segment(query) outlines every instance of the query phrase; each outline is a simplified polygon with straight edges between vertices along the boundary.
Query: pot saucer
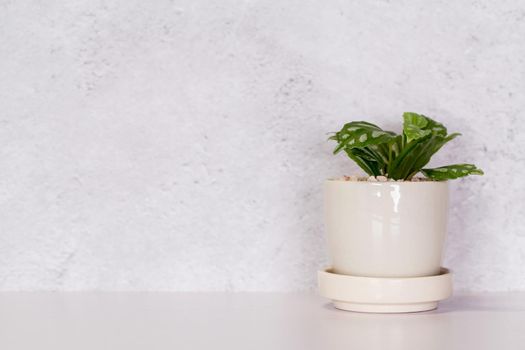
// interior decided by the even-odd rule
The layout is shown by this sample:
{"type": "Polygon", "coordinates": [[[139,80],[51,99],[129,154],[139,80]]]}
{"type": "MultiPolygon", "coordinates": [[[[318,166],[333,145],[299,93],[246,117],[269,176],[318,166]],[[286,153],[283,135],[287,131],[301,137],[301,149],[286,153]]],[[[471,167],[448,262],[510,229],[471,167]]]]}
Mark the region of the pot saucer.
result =
{"type": "Polygon", "coordinates": [[[452,280],[451,273],[447,268],[442,268],[439,275],[419,277],[397,278],[391,278],[365,277],[337,274],[329,268],[318,272],[319,291],[322,296],[331,299],[336,308],[349,311],[381,313],[398,313],[426,311],[436,309],[439,301],[446,299],[452,294],[452,280]]]}

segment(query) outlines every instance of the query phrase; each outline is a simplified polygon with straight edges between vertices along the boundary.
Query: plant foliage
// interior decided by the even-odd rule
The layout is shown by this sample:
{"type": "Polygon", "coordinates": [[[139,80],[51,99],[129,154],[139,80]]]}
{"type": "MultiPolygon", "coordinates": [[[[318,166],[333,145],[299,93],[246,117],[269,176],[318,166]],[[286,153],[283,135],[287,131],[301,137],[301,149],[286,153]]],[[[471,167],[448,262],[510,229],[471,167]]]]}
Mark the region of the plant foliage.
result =
{"type": "Polygon", "coordinates": [[[363,121],[356,121],[345,124],[342,129],[328,139],[338,142],[333,154],[343,151],[369,175],[374,176],[382,175],[395,180],[409,180],[420,172],[428,178],[437,181],[442,181],[470,175],[482,175],[484,171],[471,164],[457,164],[431,169],[423,169],[434,154],[445,144],[461,134],[457,133],[448,134],[446,128],[441,124],[430,118],[420,114],[407,112],[403,114],[403,131],[400,135],[393,132],[384,130],[376,125],[363,121]]]}

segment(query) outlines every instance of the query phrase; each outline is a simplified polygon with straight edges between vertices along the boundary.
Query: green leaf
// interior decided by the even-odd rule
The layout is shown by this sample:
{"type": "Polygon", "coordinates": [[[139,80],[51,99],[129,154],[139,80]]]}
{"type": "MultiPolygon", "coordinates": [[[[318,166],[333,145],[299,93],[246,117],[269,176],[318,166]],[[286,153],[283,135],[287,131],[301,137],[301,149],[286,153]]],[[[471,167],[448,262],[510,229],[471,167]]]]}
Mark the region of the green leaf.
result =
{"type": "Polygon", "coordinates": [[[344,125],[342,129],[329,139],[337,140],[338,144],[334,151],[334,155],[344,149],[363,148],[371,145],[375,145],[387,142],[389,140],[395,136],[395,133],[383,130],[376,125],[362,121],[356,121],[344,125]]]}
{"type": "Polygon", "coordinates": [[[452,140],[457,137],[463,135],[460,133],[453,133],[449,135],[448,135],[445,137],[446,141],[447,142],[452,140]]]}
{"type": "Polygon", "coordinates": [[[408,144],[409,143],[414,140],[425,137],[432,132],[429,130],[424,130],[428,123],[428,119],[423,116],[415,113],[409,112],[405,112],[403,115],[404,122],[403,125],[403,131],[407,139],[408,144]]]}
{"type": "Polygon", "coordinates": [[[386,146],[388,153],[388,157],[389,163],[394,159],[398,157],[400,153],[403,148],[403,135],[397,135],[397,136],[393,138],[388,142],[386,146]]]}
{"type": "Polygon", "coordinates": [[[447,130],[444,126],[444,125],[428,117],[424,116],[427,120],[427,124],[425,128],[427,130],[431,130],[431,132],[435,135],[443,136],[447,136],[447,130]]]}
{"type": "Polygon", "coordinates": [[[449,175],[447,169],[422,169],[430,160],[433,155],[440,150],[443,145],[460,135],[459,133],[447,134],[447,129],[440,123],[421,114],[406,112],[403,116],[403,135],[398,135],[392,132],[383,130],[374,124],[363,121],[357,121],[345,124],[342,129],[329,137],[329,139],[338,142],[333,154],[344,150],[349,157],[357,163],[367,174],[376,176],[383,175],[396,180],[408,180],[421,171],[426,171],[429,177],[448,179],[463,176],[465,170],[470,174],[481,174],[480,170],[469,164],[458,164],[455,169],[450,167],[449,175]],[[457,168],[464,165],[465,169],[457,168]]]}
{"type": "Polygon", "coordinates": [[[459,135],[459,133],[455,133],[445,137],[440,135],[428,135],[424,137],[407,144],[401,151],[397,157],[388,165],[388,176],[394,179],[410,179],[420,171],[430,160],[433,155],[441,149],[441,147],[459,135]]]}
{"type": "Polygon", "coordinates": [[[357,148],[353,148],[351,149],[345,149],[345,151],[350,158],[362,169],[370,176],[376,176],[381,175],[377,161],[372,160],[365,154],[364,154],[362,150],[357,148]]]}
{"type": "Polygon", "coordinates": [[[410,112],[405,112],[403,115],[404,122],[403,127],[403,131],[407,139],[408,144],[409,143],[414,140],[430,135],[430,134],[442,136],[447,136],[447,129],[443,125],[428,117],[416,113],[410,112]]]}
{"type": "Polygon", "coordinates": [[[421,172],[427,177],[433,180],[440,181],[454,179],[470,175],[484,175],[483,171],[472,164],[455,164],[453,165],[446,166],[430,169],[422,169],[421,172]]]}
{"type": "Polygon", "coordinates": [[[408,177],[413,171],[415,164],[420,157],[426,156],[430,157],[430,149],[432,149],[435,142],[430,134],[426,136],[407,144],[401,150],[399,154],[388,166],[388,177],[398,180],[403,180],[408,178],[408,177]]]}

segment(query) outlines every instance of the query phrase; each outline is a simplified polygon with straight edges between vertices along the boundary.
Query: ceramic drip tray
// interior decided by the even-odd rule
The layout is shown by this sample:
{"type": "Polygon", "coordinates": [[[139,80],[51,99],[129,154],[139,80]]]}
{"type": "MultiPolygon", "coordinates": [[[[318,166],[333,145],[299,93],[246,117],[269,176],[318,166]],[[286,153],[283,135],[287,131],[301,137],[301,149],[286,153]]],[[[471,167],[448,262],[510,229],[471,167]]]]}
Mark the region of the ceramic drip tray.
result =
{"type": "Polygon", "coordinates": [[[395,278],[361,277],[334,273],[329,268],[318,272],[319,291],[322,296],[331,299],[336,308],[349,311],[364,312],[387,313],[419,312],[436,309],[438,302],[447,298],[452,294],[452,280],[450,271],[443,267],[439,275],[421,277],[395,278]]]}

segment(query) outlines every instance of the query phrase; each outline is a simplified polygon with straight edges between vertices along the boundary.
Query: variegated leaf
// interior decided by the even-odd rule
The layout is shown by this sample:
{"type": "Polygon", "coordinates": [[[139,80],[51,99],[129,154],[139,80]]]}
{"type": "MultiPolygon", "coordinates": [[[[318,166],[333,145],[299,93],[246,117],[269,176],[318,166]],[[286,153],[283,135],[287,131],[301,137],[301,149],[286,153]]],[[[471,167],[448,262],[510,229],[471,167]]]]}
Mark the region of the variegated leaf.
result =
{"type": "Polygon", "coordinates": [[[403,125],[403,131],[407,139],[407,142],[410,143],[411,141],[426,137],[431,134],[436,135],[442,136],[446,136],[447,132],[446,128],[441,124],[426,116],[411,112],[405,112],[403,115],[404,122],[403,125]]]}
{"type": "Polygon", "coordinates": [[[396,135],[395,133],[383,130],[376,125],[362,121],[358,121],[345,124],[343,128],[329,139],[337,140],[338,144],[334,151],[334,155],[344,149],[363,148],[371,145],[375,145],[387,142],[396,135]]]}
{"type": "Polygon", "coordinates": [[[446,180],[473,174],[484,174],[481,170],[470,164],[460,164],[433,169],[422,169],[430,160],[433,155],[444,145],[459,135],[458,133],[447,135],[447,130],[443,125],[428,117],[415,113],[408,112],[403,115],[404,120],[402,136],[392,132],[383,130],[376,125],[362,121],[348,123],[338,132],[328,138],[338,143],[334,153],[344,150],[367,174],[375,176],[383,175],[396,180],[409,180],[421,171],[430,178],[437,180],[446,180]]]}
{"type": "Polygon", "coordinates": [[[456,164],[430,169],[422,169],[421,172],[427,177],[434,180],[439,181],[454,179],[470,175],[484,175],[483,171],[472,164],[456,164]]]}
{"type": "Polygon", "coordinates": [[[366,154],[364,154],[362,149],[355,148],[349,149],[348,148],[344,150],[350,158],[355,161],[358,166],[365,171],[368,175],[373,176],[382,175],[378,162],[369,158],[366,154]]]}
{"type": "MultiPolygon", "coordinates": [[[[426,130],[431,130],[431,131],[434,135],[445,136],[447,136],[447,130],[444,125],[428,117],[424,116],[427,120],[426,130]]],[[[450,134],[453,135],[455,134],[450,134]]]]}
{"type": "Polygon", "coordinates": [[[410,143],[406,144],[398,156],[394,157],[388,166],[388,176],[394,179],[410,179],[419,172],[421,168],[425,166],[430,160],[433,155],[445,144],[461,134],[458,133],[454,133],[445,137],[440,135],[435,135],[433,134],[410,143]]]}

